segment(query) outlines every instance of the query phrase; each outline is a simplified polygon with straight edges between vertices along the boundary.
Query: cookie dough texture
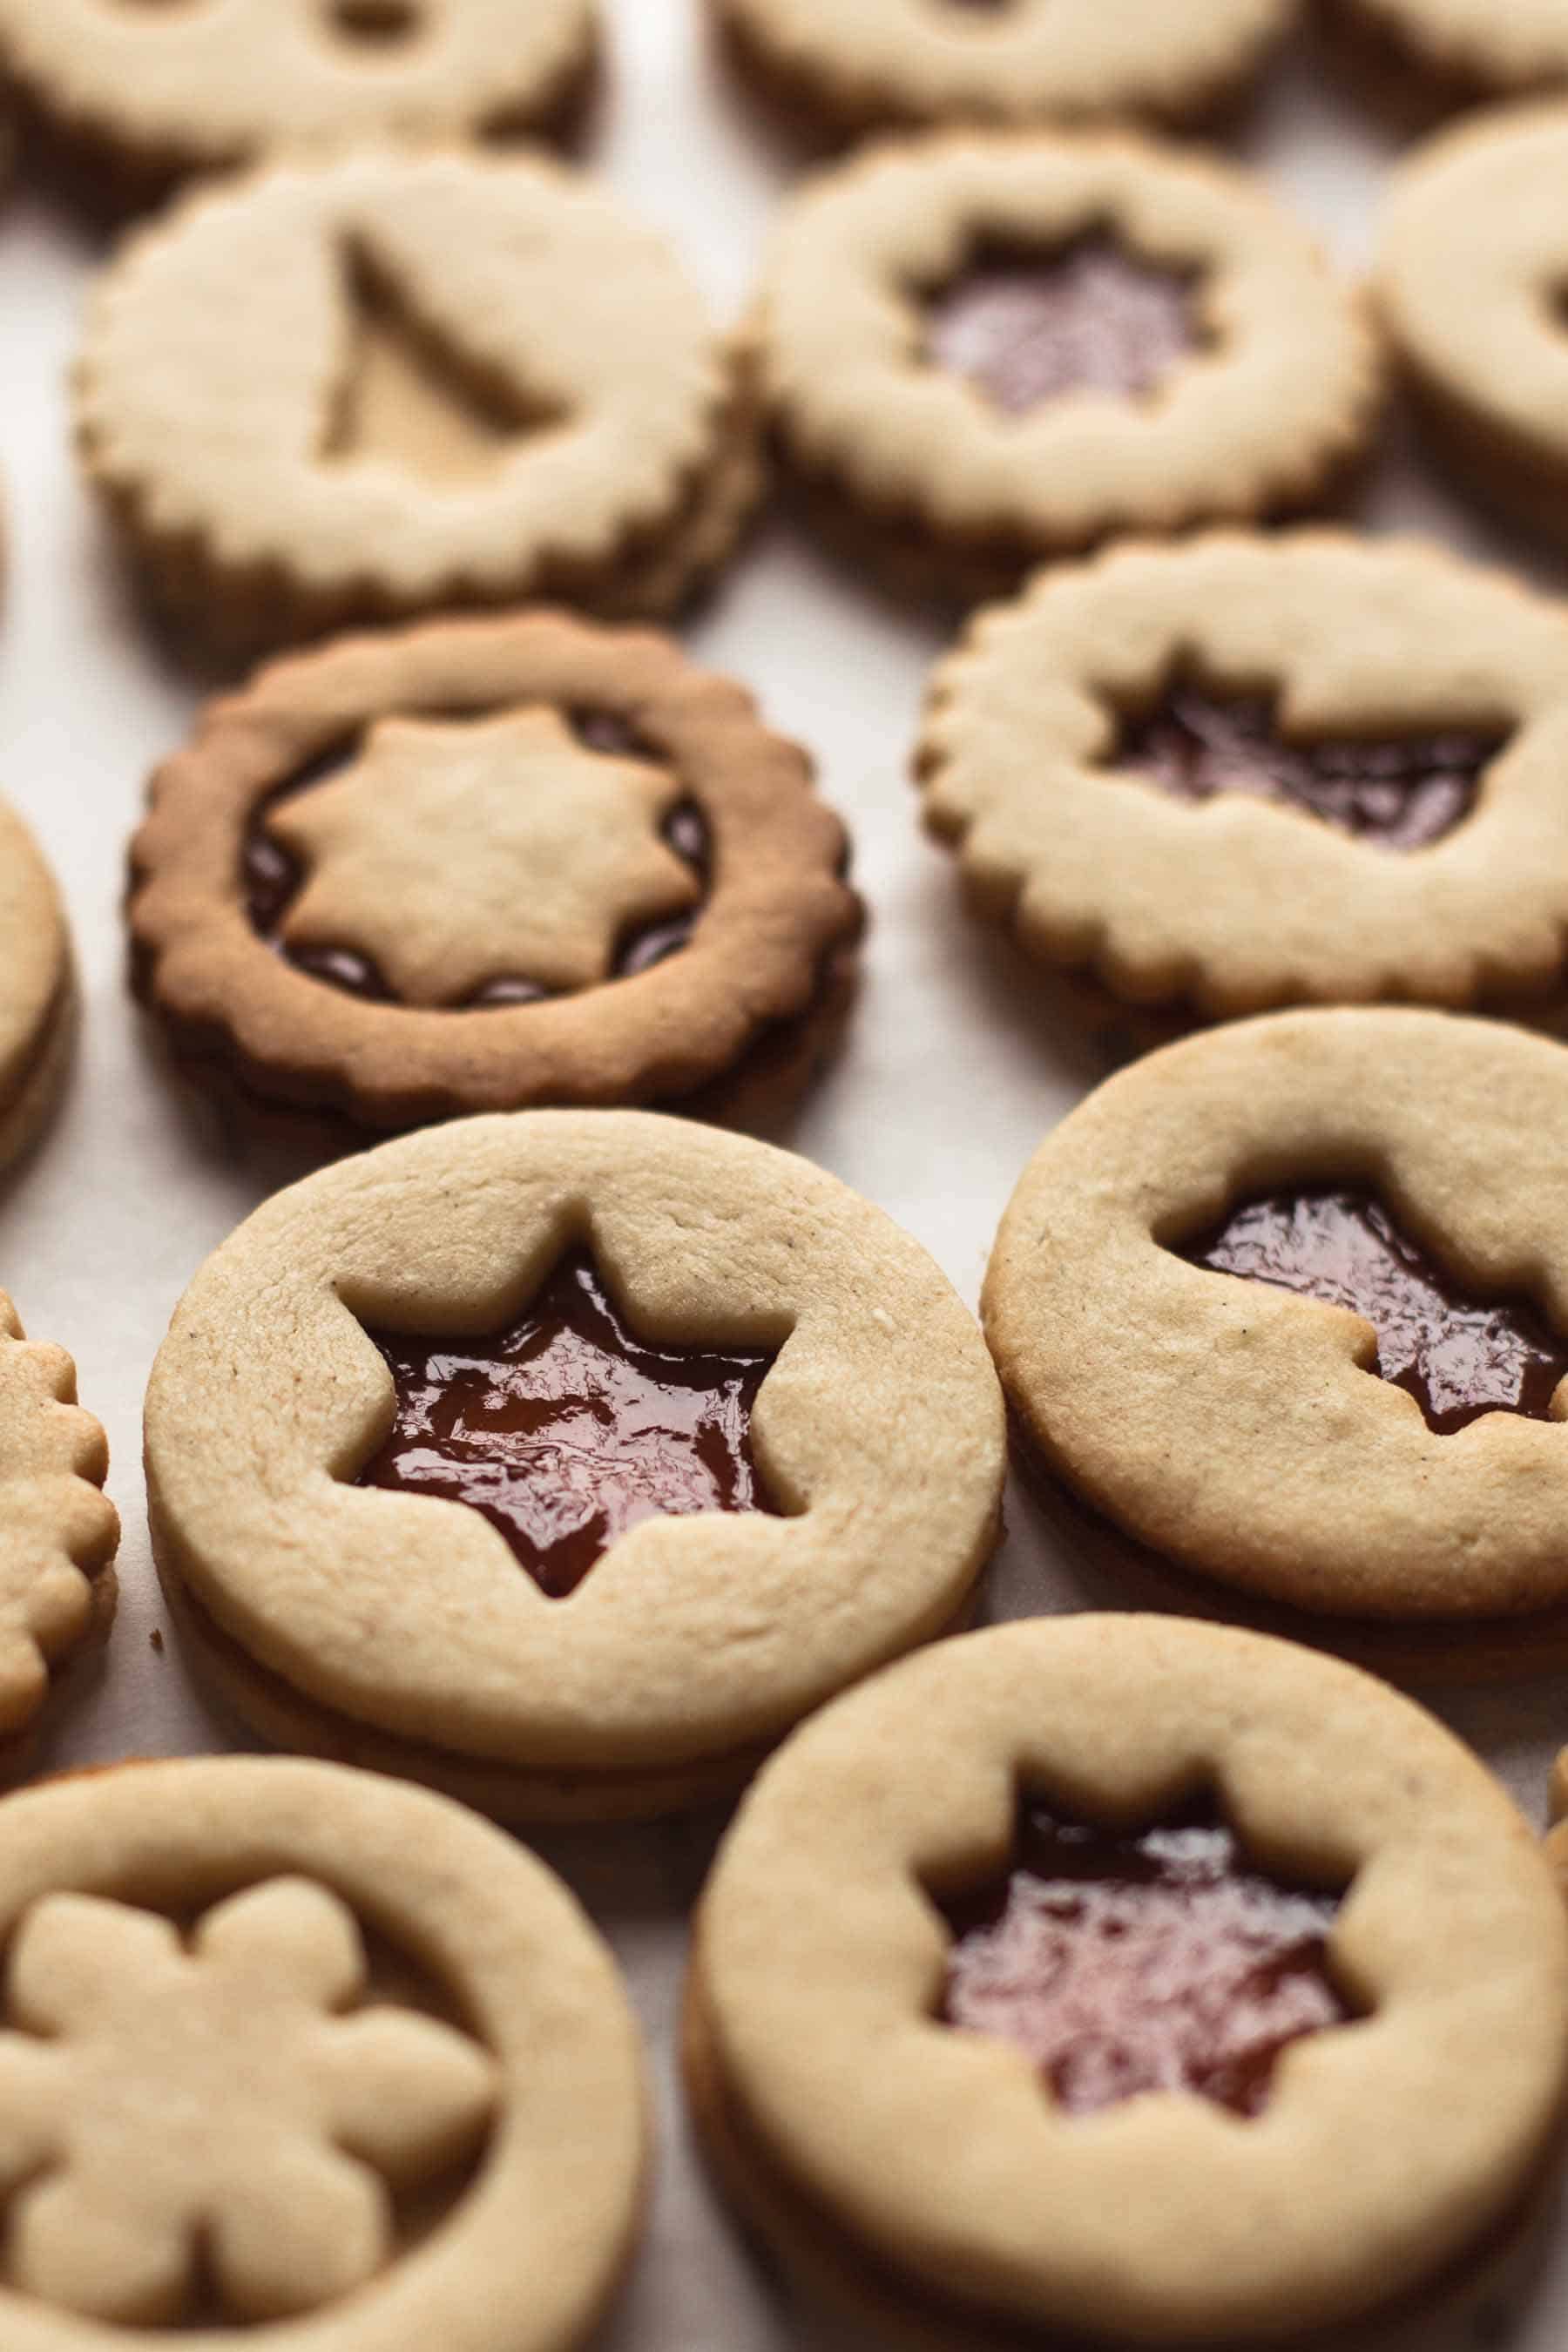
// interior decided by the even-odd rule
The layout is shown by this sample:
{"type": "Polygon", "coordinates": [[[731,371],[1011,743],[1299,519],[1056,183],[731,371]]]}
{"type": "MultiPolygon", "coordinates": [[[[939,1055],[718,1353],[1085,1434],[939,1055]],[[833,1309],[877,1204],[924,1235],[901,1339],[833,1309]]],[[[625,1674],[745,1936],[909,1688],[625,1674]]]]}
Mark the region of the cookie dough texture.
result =
{"type": "Polygon", "coordinates": [[[9,805],[0,800],[0,1171],[25,1153],[47,1123],[64,1085],[76,1028],[78,1005],[69,938],[58,887],[30,831],[9,805]]]}
{"type": "Polygon", "coordinates": [[[1221,533],[1170,549],[1116,550],[1084,566],[1045,572],[1017,603],[985,611],[936,675],[917,759],[927,825],[957,851],[967,897],[1034,961],[1130,1006],[1213,1021],[1286,1005],[1397,999],[1464,1009],[1480,1001],[1552,1014],[1561,1007],[1568,911],[1568,818],[1560,782],[1568,758],[1568,609],[1430,548],[1319,531],[1266,538],[1221,533]],[[1506,736],[1470,814],[1438,842],[1407,854],[1356,838],[1306,813],[1238,793],[1192,804],[1113,763],[1121,719],[1149,707],[1173,677],[1192,677],[1219,693],[1278,695],[1277,720],[1285,737],[1374,739],[1475,731],[1506,736]]]}
{"type": "Polygon", "coordinates": [[[566,127],[585,92],[595,61],[598,30],[595,0],[197,0],[170,6],[142,0],[0,0],[0,63],[44,150],[77,167],[94,194],[116,204],[148,200],[184,174],[236,167],[280,150],[380,136],[418,141],[548,133],[566,127]]]}
{"type": "Polygon", "coordinates": [[[1568,540],[1568,339],[1561,321],[1561,291],[1568,274],[1568,104],[1513,108],[1474,118],[1431,141],[1397,167],[1384,202],[1374,278],[1376,302],[1435,454],[1467,488],[1533,532],[1568,540]]]}
{"type": "Polygon", "coordinates": [[[62,1348],[27,1339],[12,1301],[0,1292],[0,1756],[34,1726],[60,1672],[92,1641],[108,1633],[117,1594],[111,1563],[121,1534],[117,1514],[102,1490],[108,1468],[108,1447],[101,1425],[77,1403],[75,1365],[62,1348]]]}
{"type": "Polygon", "coordinates": [[[700,296],[662,239],[629,218],[589,179],[540,158],[381,150],[273,167],[191,195],[123,243],[96,288],[76,378],[77,434],[84,460],[166,621],[197,656],[220,665],[351,622],[409,617],[432,608],[556,599],[608,613],[663,613],[681,604],[728,555],[760,488],[744,353],[715,331],[700,296]]]}
{"type": "Polygon", "coordinates": [[[45,1784],[8,1801],[0,1827],[0,1911],[8,1954],[0,2061],[10,2227],[0,2326],[15,2352],[109,2352],[169,2323],[195,2323],[170,2340],[216,2347],[243,2323],[302,2352],[402,2352],[424,2343],[452,2352],[568,2352],[589,2334],[621,2277],[642,2215],[647,2102],[635,2025],[608,1951],[567,1891],[535,1859],[455,1805],[382,1779],[292,1759],[205,1759],[126,1766],[45,1784]]]}
{"type": "Polygon", "coordinates": [[[1191,152],[1114,134],[945,132],[874,148],[809,182],[786,207],[764,276],[760,310],[763,383],[780,446],[823,529],[875,564],[896,588],[970,599],[1005,592],[1039,559],[1082,551],[1113,531],[1161,532],[1314,504],[1363,446],[1379,404],[1380,365],[1369,327],[1312,241],[1248,173],[1191,152]],[[1147,399],[1073,393],[1016,415],[1000,412],[974,384],[931,363],[924,353],[921,300],[959,276],[978,250],[1058,251],[1090,229],[1121,239],[1139,260],[1189,274],[1204,341],[1147,399]]]}
{"type": "Polygon", "coordinates": [[[1357,1670],[1256,1635],[1156,1618],[1098,1614],[1007,1625],[941,1645],[879,1676],[805,1725],[763,1772],[726,1840],[699,1913],[689,2010],[689,2081],[722,2180],[766,2239],[807,2284],[900,2342],[1026,2347],[1070,2331],[1074,2345],[1419,2345],[1436,2338],[1392,2325],[1411,2295],[1463,2294],[1462,2273],[1550,2174],[1568,2058],[1568,1927],[1530,1830],[1491,1776],[1433,1718],[1357,1670]],[[1200,2098],[1163,2093],[1130,2100],[1089,2120],[1063,2114],[1023,2053],[933,2021],[945,1966],[946,1932],[923,1891],[985,1880],[1005,1864],[1020,1790],[1113,1823],[1157,1821],[1197,1788],[1211,1790],[1262,1865],[1350,1892],[1330,1939],[1336,1976],[1365,2014],[1286,2051],[1263,2114],[1242,2126],[1200,2098]],[[1366,2335],[1321,2334],[1378,2317],[1366,2335]]]}
{"type": "Polygon", "coordinates": [[[146,1451],[154,1546],[170,1600],[227,1701],[269,1738],[426,1778],[509,1818],[656,1813],[731,1789],[800,1714],[958,1619],[996,1538],[1005,1446],[1001,1398],[977,1328],[925,1254],[878,1211],[808,1163],[759,1143],[647,1114],[540,1112],[449,1125],[343,1163],[273,1199],[210,1260],[184,1298],[155,1366],[147,1402],[146,1451]],[[570,1601],[549,1601],[492,1526],[464,1506],[346,1485],[385,1437],[395,1398],[385,1362],[362,1327],[486,1333],[513,1319],[566,1247],[586,1241],[635,1329],[653,1339],[779,1349],[751,1423],[760,1470],[780,1513],[647,1519],[611,1548],[570,1601]]]}
{"type": "Polygon", "coordinates": [[[1235,1025],[1166,1048],[1102,1086],[1048,1138],[1025,1172],[1003,1221],[985,1283],[983,1319],[1015,1412],[1040,1465],[1114,1529],[1179,1569],[1300,1612],[1303,1629],[1348,1618],[1465,1641],[1512,1631],[1518,1667],[1559,1654],[1568,1584],[1561,1531],[1568,1499],[1568,1431],[1500,1410],[1448,1436],[1431,1431],[1414,1396],[1370,1374],[1377,1335],[1352,1312],[1192,1265],[1174,1253],[1251,1195],[1301,1185],[1364,1186],[1474,1294],[1530,1294],[1557,1329],[1568,1328],[1568,1053],[1559,1045],[1490,1023],[1420,1011],[1355,1010],[1283,1014],[1235,1025]]]}
{"type": "Polygon", "coordinates": [[[1056,120],[1137,115],[1182,123],[1212,114],[1240,91],[1291,19],[1292,0],[1173,0],[1153,16],[1140,8],[1109,9],[1098,0],[1017,0],[1000,9],[964,0],[861,0],[849,10],[830,0],[711,0],[714,19],[743,68],[804,122],[847,136],[878,125],[971,121],[1005,125],[1056,120]]]}
{"type": "Polygon", "coordinates": [[[852,986],[861,906],[840,873],[848,853],[842,825],[814,794],[806,755],[763,725],[746,691],[689,663],[673,642],[647,632],[602,630],[561,614],[435,623],[402,635],[353,639],[273,665],[240,694],[209,706],[191,742],[154,775],[151,814],[132,845],[129,908],[136,982],[194,1072],[223,1067],[268,1099],[331,1107],[363,1130],[535,1102],[700,1101],[706,1115],[773,1118],[791,1107],[833,1040],[852,986]],[[305,857],[309,876],[286,920],[289,937],[366,952],[416,1002],[373,1003],[327,985],[286,961],[251,926],[242,870],[247,835],[271,795],[347,746],[343,772],[276,807],[267,827],[305,857]],[[692,871],[661,842],[658,821],[684,801],[701,813],[709,845],[707,888],[689,942],[651,969],[611,982],[605,971],[606,889],[654,887],[647,912],[682,910],[698,889],[692,871]],[[580,983],[571,993],[524,1005],[464,1007],[475,983],[517,976],[580,983]],[[568,730],[583,715],[620,722],[640,749],[618,760],[588,751],[568,730]],[[632,830],[614,872],[611,787],[632,830]]]}

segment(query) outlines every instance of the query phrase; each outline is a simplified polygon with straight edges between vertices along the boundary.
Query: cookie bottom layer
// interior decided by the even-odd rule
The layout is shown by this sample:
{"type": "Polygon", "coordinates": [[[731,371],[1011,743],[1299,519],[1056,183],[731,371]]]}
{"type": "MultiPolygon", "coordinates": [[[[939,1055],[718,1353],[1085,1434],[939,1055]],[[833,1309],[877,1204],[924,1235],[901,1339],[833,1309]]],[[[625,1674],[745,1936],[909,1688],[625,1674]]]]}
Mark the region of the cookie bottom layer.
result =
{"type": "Polygon", "coordinates": [[[1498,85],[1489,85],[1457,59],[1445,60],[1434,50],[1419,50],[1391,27],[1373,25],[1355,0],[1320,0],[1314,32],[1332,71],[1362,100],[1405,136],[1421,135],[1451,113],[1507,94],[1498,85]]]}
{"type": "Polygon", "coordinates": [[[39,1769],[39,1750],[100,1666],[118,1609],[119,1581],[111,1561],[81,1572],[89,1578],[89,1612],[83,1627],[58,1658],[49,1661],[47,1680],[35,1714],[28,1722],[0,1740],[0,1792],[17,1784],[39,1769]]]}
{"type": "Polygon", "coordinates": [[[0,1106],[0,1172],[9,1168],[30,1150],[49,1122],[63,1093],[79,1024],[79,998],[74,972],[68,970],[16,1087],[8,1101],[0,1106]]]}
{"type": "Polygon", "coordinates": [[[1568,433],[1560,460],[1554,463],[1518,445],[1499,421],[1477,415],[1405,358],[1401,371],[1422,437],[1438,467],[1468,495],[1535,541],[1560,547],[1568,543],[1568,433]]]}
{"type": "MultiPolygon", "coordinates": [[[[700,1927],[687,1979],[682,2025],[682,2063],[688,2102],[715,2183],[753,2236],[818,2303],[874,2341],[913,2352],[1141,2352],[1124,2338],[1095,2336],[985,2316],[884,2271],[788,2179],[742,2110],[718,2063],[703,2006],[700,1927]]],[[[1357,2321],[1303,2335],[1270,2334],[1266,2341],[1229,2338],[1223,2352],[1473,2352],[1477,2343],[1504,2340],[1495,2332],[1527,2293],[1544,2261],[1560,2197],[1564,2151],[1559,2140],[1520,2208],[1489,2234],[1483,2246],[1459,2257],[1433,2286],[1357,2321]]]]}

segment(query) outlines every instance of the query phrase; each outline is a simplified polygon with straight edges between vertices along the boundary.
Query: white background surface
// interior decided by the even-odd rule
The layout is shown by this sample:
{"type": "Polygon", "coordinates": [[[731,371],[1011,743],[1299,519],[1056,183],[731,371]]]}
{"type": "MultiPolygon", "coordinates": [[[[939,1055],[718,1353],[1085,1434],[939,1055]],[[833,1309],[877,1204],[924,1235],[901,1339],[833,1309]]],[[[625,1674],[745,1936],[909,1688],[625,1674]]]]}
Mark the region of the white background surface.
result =
{"type": "MultiPolygon", "coordinates": [[[[121,1605],[101,1683],[80,1698],[45,1764],[219,1748],[231,1743],[189,1689],[172,1640],[157,1654],[149,1636],[163,1621],[149,1556],[139,1462],[139,1407],[149,1367],[175,1301],[200,1262],[271,1188],[271,1178],[165,1078],[125,994],[120,908],[124,849],[150,766],[178,741],[196,699],[138,625],[103,531],[71,470],[65,384],[96,246],[81,225],[23,192],[0,215],[0,456],[10,509],[9,605],[0,628],[0,784],[34,824],[65,885],[83,972],[88,1018],[69,1097],[50,1135],[0,1202],[0,1276],[31,1331],[75,1352],[83,1400],[110,1429],[112,1493],[124,1519],[121,1605]]],[[[769,718],[815,749],[825,791],[849,819],[874,919],[867,984],[850,1048],[798,1124],[793,1140],[912,1229],[973,1302],[1000,1210],[1034,1146],[1093,1079],[1091,1066],[1032,1014],[1025,971],[962,915],[946,859],[919,835],[906,767],[925,674],[942,642],[936,629],[879,606],[780,525],[763,533],[690,637],[694,651],[758,689],[769,718]]],[[[685,2140],[669,2060],[686,1909],[708,1857],[710,1831],[680,1824],[540,1842],[616,1943],[657,2053],[664,2147],[651,2236],[605,2352],[774,2352],[819,2341],[775,2299],[703,2190],[685,2140]]],[[[694,0],[615,0],[612,90],[590,157],[637,209],[665,226],[725,315],[742,301],[790,165],[704,54],[694,0]]],[[[1284,61],[1244,140],[1247,150],[1352,268],[1365,258],[1386,142],[1304,52],[1284,61]]],[[[1568,1734],[1568,1684],[1466,1698],[1447,1710],[1540,1812],[1550,1754],[1568,1734]]],[[[1366,501],[1372,527],[1416,529],[1553,576],[1486,529],[1392,447],[1366,501]]],[[[989,1604],[1000,1615],[1078,1605],[1075,1583],[1017,1492],[989,1604]]],[[[1520,2352],[1559,2352],[1568,2338],[1568,2245],[1516,2341],[1520,2352]]]]}

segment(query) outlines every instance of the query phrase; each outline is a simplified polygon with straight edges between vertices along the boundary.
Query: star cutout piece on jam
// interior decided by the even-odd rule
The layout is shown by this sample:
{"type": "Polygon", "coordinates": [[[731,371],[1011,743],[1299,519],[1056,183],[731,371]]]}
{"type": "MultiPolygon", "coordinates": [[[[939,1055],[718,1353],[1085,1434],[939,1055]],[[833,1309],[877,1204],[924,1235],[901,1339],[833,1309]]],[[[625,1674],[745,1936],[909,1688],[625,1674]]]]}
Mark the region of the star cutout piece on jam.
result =
{"type": "Polygon", "coordinates": [[[519,975],[553,992],[588,987],[608,979],[622,933],[691,908],[702,895],[700,878],[660,836],[660,826],[684,795],[678,775],[652,763],[586,749],[555,709],[533,707],[473,721],[384,719],[371,730],[362,752],[343,772],[280,803],[267,818],[268,830],[307,866],[308,878],[282,924],[289,946],[348,948],[368,958],[404,1003],[426,1008],[461,1004],[495,977],[519,975]]]}
{"type": "Polygon", "coordinates": [[[589,1256],[576,1253],[563,1259],[516,1321],[496,1334],[472,1339],[371,1331],[396,1383],[396,1411],[391,1434],[355,1482],[467,1503],[496,1526],[549,1599],[567,1598],[619,1537],[648,1517],[773,1510],[751,1449],[751,1412],[774,1352],[646,1342],[631,1331],[610,1300],[589,1256]]]}

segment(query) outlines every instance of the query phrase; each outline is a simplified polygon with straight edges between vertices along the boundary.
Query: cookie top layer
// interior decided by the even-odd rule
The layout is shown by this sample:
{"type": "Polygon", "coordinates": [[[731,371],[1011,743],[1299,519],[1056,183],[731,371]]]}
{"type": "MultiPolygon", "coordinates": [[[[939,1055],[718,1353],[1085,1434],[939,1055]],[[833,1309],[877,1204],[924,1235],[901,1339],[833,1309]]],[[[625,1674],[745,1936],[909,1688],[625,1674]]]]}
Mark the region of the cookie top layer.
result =
{"type": "Polygon", "coordinates": [[[185,2323],[180,2340],[216,2352],[238,2326],[281,2322],[300,2352],[394,2352],[419,2341],[475,2352],[568,2352],[593,2322],[625,2263],[638,2214],[644,2169],[645,2096],[635,2027],[608,1953],[566,1890],[532,1857],[456,1806],[384,1779],[295,1760],[207,1759],[130,1765],[41,1786],[8,1801],[0,1839],[0,1912],[7,1949],[0,2067],[7,2119],[0,2170],[8,2202],[8,2268],[0,2296],[6,2342],[24,2352],[122,2343],[145,2327],[185,2323]]]}
{"type": "Polygon", "coordinates": [[[1516,108],[1462,123],[1425,145],[1395,169],[1382,221],[1375,282],[1377,302],[1397,348],[1420,382],[1495,446],[1498,456],[1557,469],[1568,467],[1568,335],[1560,314],[1561,289],[1568,268],[1568,106],[1516,108]]]}
{"type": "Polygon", "coordinates": [[[1087,567],[1045,573],[1016,604],[986,611],[937,674],[918,758],[930,827],[955,845],[978,902],[1002,908],[1026,950],[1054,967],[1085,971],[1128,1001],[1226,1017],[1294,1003],[1413,999],[1456,1006],[1560,986],[1567,916],[1568,824],[1560,782],[1568,751],[1568,610],[1436,551],[1317,532],[1268,538],[1218,535],[1167,550],[1114,551],[1087,567]],[[1426,789],[1430,806],[1414,813],[1396,771],[1403,746],[1411,793],[1426,789]],[[1163,703],[1175,719],[1163,762],[1155,735],[1163,703]],[[1194,709],[1185,746],[1176,739],[1187,694],[1194,709]],[[1291,773],[1321,744],[1320,773],[1291,773]],[[1239,710],[1256,740],[1225,725],[1239,710]]]}
{"type": "Polygon", "coordinates": [[[94,1619],[93,1579],[108,1567],[119,1540],[119,1517],[102,1490],[108,1468],[108,1446],[101,1425],[76,1402],[76,1367],[62,1348],[26,1339],[12,1301],[0,1292],[0,1735],[16,1734],[34,1720],[48,1691],[50,1666],[61,1664],[90,1631],[94,1619]]]}
{"type": "Polygon", "coordinates": [[[1113,136],[955,133],[878,147],[810,183],[785,210],[764,280],[762,319],[763,379],[789,455],[809,473],[890,520],[906,518],[958,551],[989,541],[1026,554],[1081,547],[1114,529],[1171,530],[1205,517],[1240,516],[1311,495],[1364,436],[1375,402],[1378,371],[1370,334],[1310,240],[1245,173],[1154,144],[1113,136]],[[1188,285],[1198,344],[1142,399],[1083,389],[1008,414],[963,374],[934,362],[925,342],[922,305],[993,253],[1048,261],[1092,232],[1110,236],[1137,264],[1171,273],[1188,285]]]}
{"type": "Polygon", "coordinates": [[[878,121],[940,121],[970,117],[996,123],[1132,113],[1178,118],[1200,110],[1252,68],[1289,21],[1293,0],[1175,0],[1154,15],[1110,12],[1095,0],[1017,0],[998,8],[966,0],[864,0],[848,11],[828,0],[716,0],[718,14],[790,88],[803,83],[823,110],[848,126],[878,121]]]}
{"type": "Polygon", "coordinates": [[[1507,1026],[1429,1013],[1387,1010],[1295,1013],[1237,1024],[1168,1047],[1101,1086],[1039,1149],[1005,1215],[985,1283],[984,1319],[1011,1399],[1048,1465],[1118,1527],[1193,1570],[1299,1608],[1337,1616],[1454,1624],[1548,1608],[1568,1597],[1560,1528],[1568,1500],[1568,1442],[1561,1388],[1541,1419],[1517,1410],[1489,1411],[1449,1434],[1431,1426],[1415,1395],[1376,1372],[1378,1331],[1347,1307],[1193,1263],[1184,1255],[1248,1202],[1342,1187],[1379,1205],[1468,1299],[1526,1299],[1554,1333],[1568,1330],[1568,1052],[1507,1026]]]}
{"type": "Polygon", "coordinates": [[[295,1689],[357,1722],[466,1756],[540,1770],[673,1769],[767,1740],[821,1699],[952,1619],[993,1545],[1005,1453],[1001,1397],[976,1327],[926,1254],[878,1210],[805,1161],[759,1143],[648,1113],[540,1111],[443,1126],[333,1167],[273,1199],[206,1264],[178,1308],[148,1391],[147,1461],[163,1554],[216,1626],[295,1689]],[[567,1600],[548,1599],[493,1524],[464,1503],[351,1485],[389,1436],[397,1399],[381,1341],[398,1332],[475,1339],[504,1331],[566,1259],[585,1249],[635,1336],[676,1349],[777,1351],[757,1394],[749,1433],[772,1510],[648,1517],[614,1542],[567,1600]],[[208,1401],[217,1380],[229,1403],[216,1429],[208,1401]]]}
{"type": "Polygon", "coordinates": [[[70,962],[69,940],[58,887],[29,829],[6,802],[0,801],[0,1116],[26,1090],[68,983],[70,962]]]}
{"type": "Polygon", "coordinates": [[[1527,1827],[1492,1777],[1438,1723],[1368,1676],[1277,1641],[1169,1620],[1099,1614],[1008,1625],[937,1646],[887,1672],[813,1719],[763,1770],[723,1847],[699,1916],[696,1992],[725,2087],[763,2163],[864,2256],[953,2311],[1172,2345],[1305,2330],[1364,2314],[1430,2281],[1511,2210],[1543,2162],[1568,2066],[1568,1947],[1561,1903],[1527,1827]],[[1066,2111],[1020,2049],[936,2020],[949,1941],[936,1899],[990,1878],[1009,1850],[1020,1795],[1120,1829],[1159,1822],[1200,1791],[1215,1800],[1259,1864],[1283,1877],[1348,1893],[1328,1936],[1331,1970],[1358,2015],[1283,2050],[1264,2110],[1245,2121],[1189,2093],[1144,2094],[1087,2118],[1066,2111]]]}
{"type": "Polygon", "coordinates": [[[521,12],[513,0],[200,0],[170,8],[135,0],[0,0],[0,48],[7,71],[54,130],[109,149],[116,161],[164,174],[245,163],[271,149],[383,134],[418,140],[527,131],[547,121],[594,54],[595,0],[534,0],[521,12]]]}
{"type": "Polygon", "coordinates": [[[271,571],[303,612],[355,604],[393,614],[415,605],[526,596],[610,568],[632,546],[676,528],[717,454],[734,394],[733,366],[697,290],[663,241],[626,216],[589,180],[539,158],[372,151],[331,163],[283,164],[193,195],[125,242],[96,289],[77,380],[78,428],[88,467],[142,544],[193,539],[232,590],[271,571]],[[434,389],[420,374],[433,352],[441,358],[434,389]]]}
{"type": "Polygon", "coordinates": [[[132,845],[130,918],[145,992],[175,1027],[208,1043],[216,1032],[254,1086],[317,1101],[331,1094],[363,1122],[383,1125],[541,1101],[613,1102],[686,1095],[731,1067],[769,1024],[806,1008],[828,957],[855,940],[860,908],[838,873],[847,854],[842,826],[813,795],[805,755],[763,727],[745,691],[689,664],[672,641],[548,614],[436,624],[401,635],[349,640],[267,669],[243,693],[211,707],[194,740],[153,778],[153,813],[132,845]]]}

